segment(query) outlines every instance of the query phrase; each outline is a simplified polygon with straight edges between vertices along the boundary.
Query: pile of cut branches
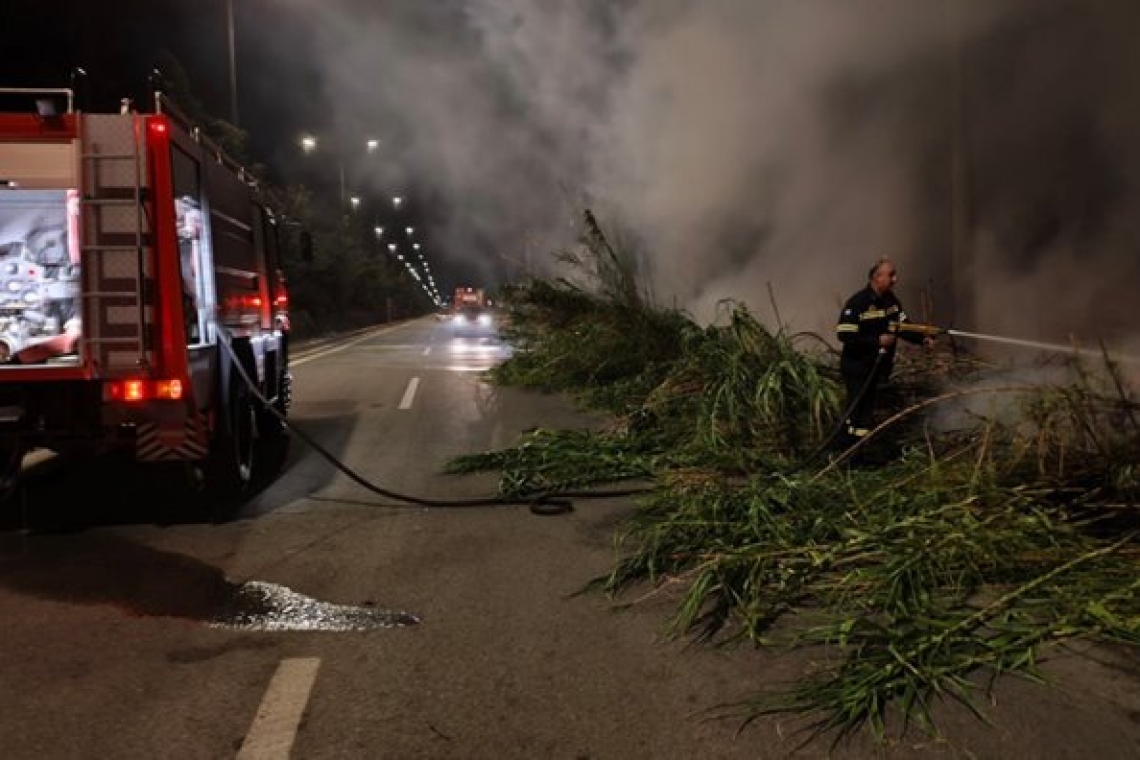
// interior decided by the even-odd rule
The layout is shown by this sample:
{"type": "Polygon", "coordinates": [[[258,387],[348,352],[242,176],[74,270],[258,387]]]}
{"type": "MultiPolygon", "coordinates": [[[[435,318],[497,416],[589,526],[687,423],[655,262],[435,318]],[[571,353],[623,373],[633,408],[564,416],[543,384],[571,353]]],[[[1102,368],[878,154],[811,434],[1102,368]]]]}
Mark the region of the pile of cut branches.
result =
{"type": "MultiPolygon", "coordinates": [[[[842,409],[834,355],[809,351],[783,330],[769,331],[739,305],[728,304],[727,319],[703,329],[679,312],[662,311],[630,297],[631,288],[534,281],[507,293],[517,353],[493,373],[494,381],[564,391],[614,415],[614,424],[602,431],[535,431],[512,449],[454,459],[450,471],[498,470],[508,494],[547,493],[636,478],[654,484],[616,538],[621,555],[613,571],[589,585],[617,598],[639,584],[667,584],[684,589],[670,630],[722,641],[811,648],[821,666],[789,689],[761,694],[739,707],[746,718],[779,711],[812,714],[815,733],[831,733],[836,740],[865,727],[881,738],[892,724],[936,732],[935,707],[943,699],[959,700],[977,711],[977,697],[1002,673],[1042,679],[1039,662],[1048,645],[1075,639],[1133,645],[1140,643],[1140,552],[1135,515],[1140,488],[1140,426],[1135,398],[1110,360],[1099,372],[1075,364],[1064,382],[997,386],[963,375],[947,390],[945,378],[904,371],[903,397],[922,397],[879,426],[872,438],[891,439],[891,457],[870,468],[850,468],[818,456],[842,409]],[[959,424],[944,424],[950,410],[959,424]]],[[[599,259],[615,256],[593,224],[583,250],[599,259]]]]}

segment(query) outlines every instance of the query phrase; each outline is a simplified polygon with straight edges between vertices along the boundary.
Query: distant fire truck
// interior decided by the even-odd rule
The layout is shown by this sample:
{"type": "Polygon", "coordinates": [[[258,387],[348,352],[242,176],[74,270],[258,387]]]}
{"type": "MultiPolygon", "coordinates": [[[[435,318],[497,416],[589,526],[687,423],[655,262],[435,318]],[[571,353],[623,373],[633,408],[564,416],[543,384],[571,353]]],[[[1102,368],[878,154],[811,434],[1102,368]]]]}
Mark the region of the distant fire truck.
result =
{"type": "Polygon", "coordinates": [[[488,305],[484,289],[467,286],[456,287],[453,303],[453,308],[458,309],[465,307],[470,307],[483,308],[488,305]]]}
{"type": "Polygon", "coordinates": [[[493,323],[490,307],[492,304],[486,296],[484,289],[467,286],[456,287],[452,308],[452,324],[459,326],[473,324],[488,326],[493,323]]]}
{"type": "Polygon", "coordinates": [[[19,471],[24,454],[35,448],[90,455],[119,450],[144,463],[181,462],[219,498],[238,497],[251,483],[259,446],[283,445],[288,436],[284,420],[290,404],[289,331],[286,288],[278,256],[276,223],[249,176],[156,93],[153,113],[74,113],[70,90],[0,89],[4,105],[26,102],[26,111],[7,106],[0,114],[0,457],[4,479],[19,471]]]}

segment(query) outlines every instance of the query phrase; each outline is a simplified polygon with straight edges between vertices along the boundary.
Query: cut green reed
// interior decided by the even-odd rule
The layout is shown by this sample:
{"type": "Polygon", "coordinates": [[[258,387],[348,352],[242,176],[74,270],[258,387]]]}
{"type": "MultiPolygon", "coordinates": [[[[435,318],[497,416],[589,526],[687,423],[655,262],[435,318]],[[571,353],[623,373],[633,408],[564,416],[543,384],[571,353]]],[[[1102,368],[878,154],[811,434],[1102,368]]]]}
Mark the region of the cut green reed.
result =
{"type": "Polygon", "coordinates": [[[1064,382],[985,385],[975,366],[952,365],[939,374],[901,363],[895,397],[907,403],[874,431],[869,446],[889,438],[893,454],[868,469],[821,463],[814,457],[839,415],[841,394],[833,356],[783,329],[768,330],[742,306],[727,301],[716,324],[701,328],[680,312],[654,308],[633,283],[636,276],[590,218],[573,260],[592,276],[554,282],[533,281],[506,291],[515,354],[491,375],[494,382],[565,392],[612,416],[604,431],[532,431],[513,448],[458,458],[451,471],[498,470],[501,490],[511,495],[566,490],[632,479],[653,484],[614,536],[618,557],[612,570],[587,585],[627,605],[630,593],[647,587],[679,594],[668,630],[723,645],[738,643],[808,652],[822,665],[788,688],[764,691],[723,710],[744,720],[784,712],[808,715],[808,740],[824,732],[837,741],[864,727],[877,736],[914,727],[936,734],[940,703],[957,700],[985,719],[980,696],[1005,674],[1040,680],[1051,645],[1075,639],[1131,646],[1140,644],[1140,550],[1134,535],[1140,485],[1140,409],[1118,368],[1073,363],[1064,382]]]}

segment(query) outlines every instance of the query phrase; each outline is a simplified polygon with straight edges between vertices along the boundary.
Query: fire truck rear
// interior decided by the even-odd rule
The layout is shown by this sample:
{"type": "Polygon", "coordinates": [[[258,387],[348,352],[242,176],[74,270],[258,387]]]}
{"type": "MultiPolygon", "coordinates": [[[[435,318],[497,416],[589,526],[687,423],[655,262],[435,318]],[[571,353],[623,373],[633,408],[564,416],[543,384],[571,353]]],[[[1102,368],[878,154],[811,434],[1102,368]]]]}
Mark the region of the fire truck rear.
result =
{"type": "Polygon", "coordinates": [[[453,303],[454,308],[458,309],[463,307],[484,308],[488,305],[484,290],[481,288],[476,288],[468,286],[461,286],[456,288],[453,303]]]}
{"type": "Polygon", "coordinates": [[[284,447],[290,390],[287,297],[279,261],[276,223],[250,176],[183,118],[164,96],[156,93],[152,112],[75,113],[70,91],[0,88],[6,110],[0,113],[0,461],[0,476],[10,480],[19,472],[24,454],[37,447],[87,457],[119,450],[140,463],[181,462],[192,475],[223,500],[238,497],[252,482],[260,448],[284,447]]]}

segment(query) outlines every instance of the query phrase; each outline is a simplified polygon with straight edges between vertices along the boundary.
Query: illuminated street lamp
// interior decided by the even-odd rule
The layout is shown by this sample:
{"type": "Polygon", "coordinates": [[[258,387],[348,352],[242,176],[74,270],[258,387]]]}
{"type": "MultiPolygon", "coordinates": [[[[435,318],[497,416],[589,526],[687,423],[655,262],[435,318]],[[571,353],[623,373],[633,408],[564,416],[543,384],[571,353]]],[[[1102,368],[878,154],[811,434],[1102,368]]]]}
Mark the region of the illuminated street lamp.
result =
{"type": "MultiPolygon", "coordinates": [[[[308,155],[313,153],[319,148],[319,141],[316,136],[309,134],[303,134],[300,138],[299,142],[303,152],[308,155]]],[[[339,178],[340,204],[343,209],[346,199],[346,192],[344,168],[342,158],[337,158],[339,178]]]]}
{"type": "MultiPolygon", "coordinates": [[[[341,207],[345,207],[346,203],[350,203],[353,209],[357,208],[362,200],[357,196],[349,197],[347,193],[344,161],[344,157],[338,150],[336,158],[338,170],[340,199],[341,207]]],[[[303,134],[299,140],[302,151],[306,154],[313,154],[319,147],[319,140],[317,136],[310,134],[303,134]]],[[[364,142],[366,153],[374,153],[379,147],[379,140],[370,137],[364,142]]]]}

